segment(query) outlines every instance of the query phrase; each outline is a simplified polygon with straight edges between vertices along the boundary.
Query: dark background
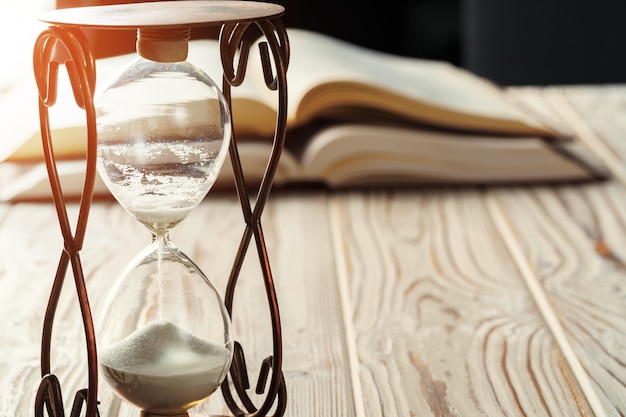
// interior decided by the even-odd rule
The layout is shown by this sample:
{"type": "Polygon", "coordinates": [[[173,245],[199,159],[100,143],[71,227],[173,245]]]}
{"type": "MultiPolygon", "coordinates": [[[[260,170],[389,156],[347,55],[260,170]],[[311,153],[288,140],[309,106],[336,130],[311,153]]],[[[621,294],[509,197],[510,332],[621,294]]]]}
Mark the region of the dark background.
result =
{"type": "Polygon", "coordinates": [[[558,84],[613,83],[626,81],[626,0],[395,0],[381,1],[283,0],[287,12],[285,19],[286,25],[308,28],[333,35],[371,48],[402,55],[445,60],[467,68],[500,84],[558,84]]]}
{"type": "MultiPolygon", "coordinates": [[[[502,85],[597,84],[626,82],[626,0],[345,0],[265,0],[282,4],[287,9],[283,20],[286,26],[314,30],[373,49],[400,55],[448,61],[502,85]]],[[[80,6],[129,2],[132,0],[57,0],[57,7],[80,6]]],[[[121,45],[125,48],[134,48],[134,32],[123,41],[112,40],[110,32],[98,43],[108,48],[121,45]]]]}
{"type": "Polygon", "coordinates": [[[285,6],[286,13],[283,19],[286,25],[311,29],[375,49],[401,55],[441,59],[456,63],[460,63],[461,9],[461,0],[381,0],[377,1],[367,0],[314,0],[310,1],[296,0],[275,0],[285,6]]]}

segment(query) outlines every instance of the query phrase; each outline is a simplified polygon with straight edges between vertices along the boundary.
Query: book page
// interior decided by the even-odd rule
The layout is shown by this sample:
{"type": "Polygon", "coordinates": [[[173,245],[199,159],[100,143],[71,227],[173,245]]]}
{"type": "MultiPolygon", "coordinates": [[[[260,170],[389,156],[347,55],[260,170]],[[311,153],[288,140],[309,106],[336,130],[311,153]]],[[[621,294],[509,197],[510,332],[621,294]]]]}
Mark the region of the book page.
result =
{"type": "MultiPolygon", "coordinates": [[[[23,161],[41,160],[43,156],[41,141],[38,102],[38,92],[34,75],[32,71],[10,85],[0,95],[0,125],[3,129],[3,135],[0,141],[0,160],[23,161]]],[[[86,144],[86,121],[85,112],[76,105],[65,66],[61,65],[59,69],[57,102],[49,108],[50,122],[56,157],[62,159],[69,159],[83,155],[86,144]]],[[[274,132],[275,118],[275,109],[267,101],[267,96],[250,82],[232,89],[234,122],[238,132],[243,138],[249,134],[266,135],[274,132]]],[[[188,61],[200,68],[212,78],[218,87],[222,90],[222,67],[218,43],[214,40],[194,40],[189,43],[188,61]]],[[[108,80],[137,58],[136,53],[122,55],[96,60],[96,97],[103,85],[107,84],[108,80]]]]}
{"type": "MultiPolygon", "coordinates": [[[[52,195],[47,169],[44,162],[6,162],[0,163],[0,202],[15,201],[51,201],[52,195]]],[[[251,186],[258,186],[266,169],[271,149],[271,144],[266,142],[244,142],[238,146],[240,159],[242,164],[246,183],[251,186]]],[[[84,187],[85,161],[81,159],[58,161],[57,166],[64,195],[69,200],[74,200],[80,197],[84,187]]],[[[300,166],[298,161],[289,151],[284,149],[274,179],[274,184],[278,186],[300,178],[300,166]]],[[[227,158],[212,189],[232,190],[235,182],[231,161],[227,158]]],[[[95,182],[94,199],[112,198],[112,195],[97,173],[95,182]]]]}
{"type": "MultiPolygon", "coordinates": [[[[4,130],[4,137],[0,145],[0,161],[30,161],[43,159],[43,149],[41,143],[40,125],[37,84],[33,73],[29,73],[19,82],[12,85],[6,94],[0,95],[0,124],[4,130]]],[[[53,106],[48,108],[50,125],[55,155],[60,159],[66,159],[84,155],[84,151],[86,147],[86,120],[85,111],[79,108],[75,101],[68,75],[64,65],[60,65],[58,70],[57,99],[53,106]]],[[[99,86],[103,84],[108,77],[133,59],[133,54],[114,57],[96,61],[96,94],[99,86]]]]}
{"type": "Polygon", "coordinates": [[[444,62],[397,56],[371,50],[320,34],[298,29],[290,29],[291,58],[288,73],[290,100],[289,116],[295,117],[298,107],[310,91],[325,83],[341,81],[364,84],[416,101],[423,102],[461,113],[497,119],[520,120],[533,124],[532,120],[503,97],[500,88],[470,73],[444,62]]]}
{"type": "MultiPolygon", "coordinates": [[[[0,142],[0,161],[9,160],[40,160],[44,157],[41,141],[38,102],[38,93],[34,76],[29,78],[26,77],[19,82],[12,85],[10,89],[0,96],[0,124],[3,130],[2,138],[0,142]]],[[[74,142],[76,138],[86,138],[85,113],[76,104],[73,97],[66,71],[61,68],[59,76],[59,89],[57,103],[49,109],[51,129],[63,129],[72,136],[64,139],[57,135],[53,134],[53,140],[59,139],[55,145],[55,150],[61,158],[65,153],[76,154],[83,154],[86,144],[74,142]]]]}
{"type": "Polygon", "coordinates": [[[321,131],[310,141],[301,158],[306,179],[323,179],[334,187],[357,185],[382,185],[432,183],[498,183],[552,181],[567,179],[591,179],[590,173],[585,168],[576,162],[556,152],[542,139],[533,137],[522,137],[505,139],[485,135],[455,134],[432,130],[353,124],[345,124],[331,127],[321,131]]]}

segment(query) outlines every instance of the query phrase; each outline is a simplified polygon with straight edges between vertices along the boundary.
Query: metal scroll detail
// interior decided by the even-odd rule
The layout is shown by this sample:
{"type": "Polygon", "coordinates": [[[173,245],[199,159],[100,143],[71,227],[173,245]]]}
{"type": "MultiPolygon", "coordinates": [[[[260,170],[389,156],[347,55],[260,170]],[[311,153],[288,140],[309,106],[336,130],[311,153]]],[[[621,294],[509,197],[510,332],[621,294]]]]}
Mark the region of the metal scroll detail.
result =
{"type": "Polygon", "coordinates": [[[64,242],[64,246],[56,273],[44,319],[41,353],[41,369],[42,379],[35,399],[35,417],[42,417],[45,409],[50,417],[64,417],[63,403],[60,383],[55,375],[51,373],[50,353],[53,324],[56,309],[69,264],[71,264],[83,323],[86,342],[88,364],[88,388],[76,392],[70,417],[80,416],[85,403],[85,417],[98,417],[97,398],[97,386],[98,382],[95,331],[79,254],[83,244],[93,193],[96,174],[96,130],[93,97],[95,86],[95,62],[90,50],[88,41],[81,30],[54,26],[41,33],[35,44],[33,58],[34,69],[39,95],[40,126],[45,160],[56,210],[64,242]],[[57,169],[51,135],[48,109],[55,104],[57,93],[59,61],[53,57],[60,52],[66,52],[69,58],[64,62],[68,72],[75,100],[79,107],[85,110],[87,126],[87,144],[85,180],[79,208],[78,220],[73,234],[69,220],[64,197],[57,169]]]}
{"type": "MultiPolygon", "coordinates": [[[[243,348],[236,341],[230,375],[222,385],[222,391],[227,405],[236,416],[266,416],[276,403],[274,416],[279,417],[283,415],[286,408],[287,394],[282,371],[282,339],[279,309],[271,270],[261,223],[261,215],[268,197],[284,144],[286,133],[287,105],[287,85],[286,74],[290,51],[286,32],[280,20],[275,20],[240,23],[223,25],[220,35],[220,49],[224,74],[223,91],[227,101],[231,104],[231,86],[235,87],[243,83],[251,44],[245,35],[249,28],[258,27],[265,39],[259,43],[259,49],[265,82],[268,89],[277,91],[278,111],[272,149],[256,198],[254,207],[251,206],[243,171],[238,152],[236,140],[231,141],[229,150],[235,176],[236,187],[246,224],[234,262],[226,289],[225,304],[232,318],[235,288],[246,253],[253,235],[261,265],[272,327],[273,345],[273,353],[262,362],[255,392],[266,397],[259,407],[255,406],[247,392],[249,388],[248,376],[243,348]],[[234,388],[241,405],[233,397],[231,388],[234,388]]],[[[232,117],[235,124],[237,117],[232,117]]]]}

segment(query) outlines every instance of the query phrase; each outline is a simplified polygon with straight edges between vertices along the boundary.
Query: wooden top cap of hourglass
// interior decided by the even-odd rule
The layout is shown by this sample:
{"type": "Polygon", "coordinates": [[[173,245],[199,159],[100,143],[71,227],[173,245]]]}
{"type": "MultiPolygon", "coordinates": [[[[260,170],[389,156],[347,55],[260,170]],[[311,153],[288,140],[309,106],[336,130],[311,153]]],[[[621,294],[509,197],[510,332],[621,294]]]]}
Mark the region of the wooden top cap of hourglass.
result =
{"type": "Polygon", "coordinates": [[[108,29],[121,29],[210,26],[228,23],[245,22],[278,17],[284,13],[284,8],[276,4],[250,1],[230,0],[188,0],[186,1],[164,1],[124,4],[70,8],[51,11],[39,16],[39,20],[52,24],[108,29]]]}

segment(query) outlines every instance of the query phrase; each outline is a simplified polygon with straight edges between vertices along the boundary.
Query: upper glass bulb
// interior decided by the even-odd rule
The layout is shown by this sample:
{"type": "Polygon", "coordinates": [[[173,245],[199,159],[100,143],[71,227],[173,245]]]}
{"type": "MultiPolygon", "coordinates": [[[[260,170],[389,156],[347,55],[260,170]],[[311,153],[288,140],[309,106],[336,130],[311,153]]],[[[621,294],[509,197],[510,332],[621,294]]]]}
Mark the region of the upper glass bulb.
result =
{"type": "Polygon", "coordinates": [[[224,161],[231,135],[231,121],[227,104],[219,88],[207,74],[186,61],[188,29],[139,30],[138,47],[139,57],[112,79],[96,98],[99,170],[101,176],[115,197],[125,209],[153,231],[169,229],[183,219],[204,197],[214,183],[224,161]]]}

